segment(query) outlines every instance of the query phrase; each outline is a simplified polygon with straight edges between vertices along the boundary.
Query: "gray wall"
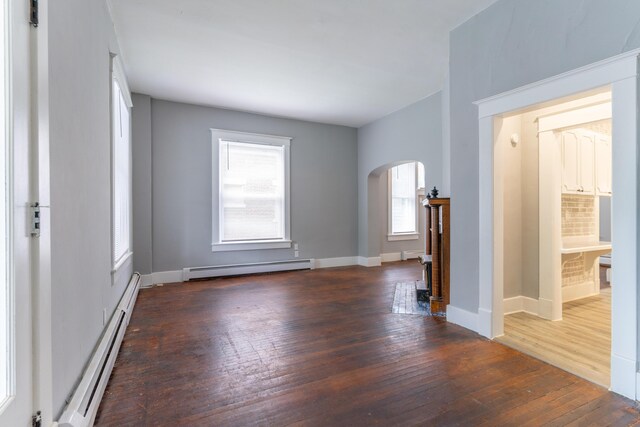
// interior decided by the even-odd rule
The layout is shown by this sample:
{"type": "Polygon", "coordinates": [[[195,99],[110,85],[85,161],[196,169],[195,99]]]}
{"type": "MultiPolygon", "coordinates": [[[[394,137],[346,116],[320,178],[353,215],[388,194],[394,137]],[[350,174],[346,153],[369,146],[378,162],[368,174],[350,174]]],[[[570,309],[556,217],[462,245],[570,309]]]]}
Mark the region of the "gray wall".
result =
{"type": "Polygon", "coordinates": [[[599,197],[599,210],[600,226],[599,224],[600,240],[603,241],[611,241],[611,197],[599,197]]]}
{"type": "Polygon", "coordinates": [[[441,189],[443,172],[442,163],[442,97],[440,92],[358,129],[358,247],[359,256],[376,257],[381,254],[380,224],[382,220],[377,209],[380,205],[379,182],[380,175],[396,164],[408,161],[421,161],[425,166],[425,181],[427,190],[435,186],[441,189]]]}
{"type": "Polygon", "coordinates": [[[502,0],[455,29],[450,36],[450,87],[452,220],[451,231],[451,282],[452,304],[472,312],[477,312],[479,283],[478,268],[479,230],[477,216],[478,208],[478,127],[477,110],[472,102],[598,61],[640,46],[640,2],[625,0],[560,0],[502,0]]]}
{"type": "Polygon", "coordinates": [[[142,274],[152,274],[152,235],[153,223],[152,192],[152,145],[151,122],[151,98],[145,95],[133,94],[132,99],[134,107],[132,111],[132,161],[134,165],[132,173],[133,195],[133,217],[132,221],[133,233],[134,269],[142,274]]]}
{"type": "Polygon", "coordinates": [[[518,115],[494,121],[497,134],[495,146],[496,152],[500,151],[503,163],[503,173],[504,221],[503,225],[504,247],[504,299],[522,295],[523,265],[523,240],[522,231],[523,227],[522,166],[522,158],[523,144],[511,145],[511,134],[522,134],[522,125],[521,116],[518,115]]]}
{"type": "MultiPolygon", "coordinates": [[[[325,258],[354,256],[357,252],[357,134],[354,128],[320,124],[151,99],[151,137],[152,149],[148,150],[148,135],[142,129],[147,118],[146,112],[134,113],[134,168],[152,166],[152,180],[140,179],[134,187],[134,198],[149,192],[153,196],[152,205],[137,202],[134,208],[135,218],[152,220],[151,248],[142,249],[147,254],[152,253],[152,271],[157,272],[178,270],[184,267],[217,265],[290,259],[294,258],[293,249],[275,249],[256,251],[211,252],[212,221],[212,202],[211,141],[210,128],[214,128],[293,137],[291,145],[291,238],[299,244],[300,258],[325,258]]],[[[148,234],[135,232],[134,238],[143,240],[147,243],[135,242],[136,247],[149,244],[148,234]]]]}
{"type": "Polygon", "coordinates": [[[110,106],[110,51],[118,52],[112,25],[104,1],[67,0],[49,8],[50,147],[52,272],[52,320],[53,394],[54,416],[59,415],[69,394],[79,378],[103,330],[103,308],[110,315],[117,304],[131,275],[131,262],[121,268],[112,285],[111,227],[110,106]]]}

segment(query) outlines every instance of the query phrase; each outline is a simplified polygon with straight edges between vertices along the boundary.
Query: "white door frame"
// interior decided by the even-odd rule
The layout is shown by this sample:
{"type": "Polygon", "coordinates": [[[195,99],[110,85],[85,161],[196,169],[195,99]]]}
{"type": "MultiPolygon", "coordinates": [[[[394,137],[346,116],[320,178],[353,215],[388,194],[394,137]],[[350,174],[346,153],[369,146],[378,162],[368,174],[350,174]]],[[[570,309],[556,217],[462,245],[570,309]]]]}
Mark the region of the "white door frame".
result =
{"type": "Polygon", "coordinates": [[[33,287],[33,322],[34,364],[33,368],[34,388],[34,410],[41,411],[43,427],[53,425],[53,387],[52,334],[52,310],[51,253],[50,192],[49,112],[49,71],[48,2],[39,1],[39,24],[37,28],[32,28],[31,77],[31,97],[32,111],[31,124],[34,152],[32,158],[32,195],[40,203],[40,236],[34,240],[32,247],[32,257],[34,282],[33,287]]]}
{"type": "Polygon", "coordinates": [[[606,86],[611,86],[613,110],[613,160],[612,237],[615,268],[612,272],[615,285],[612,289],[612,323],[611,390],[633,399],[640,397],[640,393],[636,386],[639,382],[636,366],[638,362],[638,255],[638,199],[640,188],[638,184],[638,57],[640,50],[635,50],[515,90],[476,102],[479,113],[479,283],[478,332],[486,337],[493,338],[502,335],[504,326],[503,291],[503,252],[502,225],[503,220],[502,165],[497,156],[500,150],[494,150],[494,117],[500,115],[606,86]]]}

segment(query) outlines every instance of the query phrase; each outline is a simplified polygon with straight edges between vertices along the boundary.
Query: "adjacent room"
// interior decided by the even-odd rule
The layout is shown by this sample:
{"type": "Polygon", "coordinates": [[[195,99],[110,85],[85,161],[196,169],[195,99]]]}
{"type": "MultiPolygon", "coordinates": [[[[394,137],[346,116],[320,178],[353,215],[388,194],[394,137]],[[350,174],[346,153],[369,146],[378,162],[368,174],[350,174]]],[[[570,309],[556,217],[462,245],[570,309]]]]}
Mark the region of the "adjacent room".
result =
{"type": "Polygon", "coordinates": [[[496,119],[496,142],[503,164],[501,181],[504,197],[504,212],[501,217],[504,240],[504,334],[499,341],[606,387],[610,386],[611,322],[611,265],[612,133],[611,90],[607,88],[593,92],[496,119]]]}
{"type": "Polygon", "coordinates": [[[0,158],[0,235],[5,239],[0,251],[0,426],[67,427],[111,426],[616,425],[640,425],[640,198],[640,2],[577,0],[547,1],[505,0],[68,0],[60,2],[3,0],[0,9],[0,134],[4,135],[0,158]]]}

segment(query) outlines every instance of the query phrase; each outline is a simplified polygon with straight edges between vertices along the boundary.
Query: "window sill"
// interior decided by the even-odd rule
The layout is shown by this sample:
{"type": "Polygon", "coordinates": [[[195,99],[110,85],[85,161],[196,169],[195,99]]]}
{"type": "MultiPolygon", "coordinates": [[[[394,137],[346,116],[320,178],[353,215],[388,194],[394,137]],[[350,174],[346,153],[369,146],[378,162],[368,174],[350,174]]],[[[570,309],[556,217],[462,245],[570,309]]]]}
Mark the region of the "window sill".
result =
{"type": "Polygon", "coordinates": [[[282,249],[291,248],[292,244],[292,240],[270,240],[266,241],[250,241],[236,242],[214,243],[211,244],[212,252],[222,252],[232,251],[253,250],[276,249],[282,249]]]}
{"type": "Polygon", "coordinates": [[[414,240],[418,240],[420,236],[419,233],[408,233],[404,234],[388,234],[387,239],[388,237],[388,241],[397,241],[414,240]]]}
{"type": "Polygon", "coordinates": [[[118,271],[127,261],[133,255],[133,251],[129,251],[123,255],[115,264],[111,272],[112,274],[116,274],[118,271]]]}

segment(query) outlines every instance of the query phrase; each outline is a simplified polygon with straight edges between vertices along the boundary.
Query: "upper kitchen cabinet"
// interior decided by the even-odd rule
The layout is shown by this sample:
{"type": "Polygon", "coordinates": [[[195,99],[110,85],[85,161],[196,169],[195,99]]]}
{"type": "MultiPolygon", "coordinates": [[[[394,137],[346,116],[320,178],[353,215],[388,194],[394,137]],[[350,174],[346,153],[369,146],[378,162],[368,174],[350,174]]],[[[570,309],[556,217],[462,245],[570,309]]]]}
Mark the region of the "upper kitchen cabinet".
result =
{"type": "Polygon", "coordinates": [[[597,133],[595,143],[596,178],[596,194],[602,196],[611,196],[612,192],[612,151],[611,136],[597,133]]]}
{"type": "Polygon", "coordinates": [[[595,134],[591,132],[581,129],[574,129],[561,131],[562,167],[562,192],[572,194],[595,194],[595,134]]]}

